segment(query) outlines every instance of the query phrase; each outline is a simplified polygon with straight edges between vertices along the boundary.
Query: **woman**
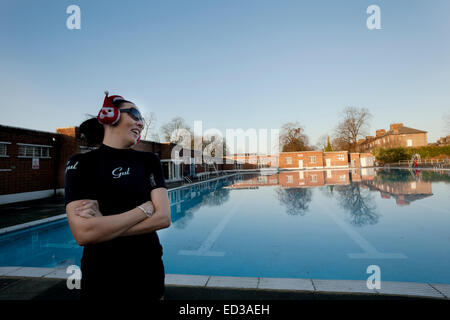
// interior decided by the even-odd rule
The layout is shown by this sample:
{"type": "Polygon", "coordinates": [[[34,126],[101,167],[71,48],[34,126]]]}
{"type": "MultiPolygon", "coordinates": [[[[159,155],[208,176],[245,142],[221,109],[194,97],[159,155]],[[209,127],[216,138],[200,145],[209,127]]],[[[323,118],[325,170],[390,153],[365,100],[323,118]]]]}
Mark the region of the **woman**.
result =
{"type": "Polygon", "coordinates": [[[80,298],[85,299],[132,299],[155,300],[164,298],[164,266],[162,260],[162,249],[155,231],[170,226],[170,208],[167,189],[158,156],[154,153],[138,151],[131,149],[139,140],[143,125],[143,120],[136,105],[120,96],[109,96],[107,91],[104,104],[97,117],[86,121],[79,128],[89,143],[102,143],[98,149],[82,154],[77,154],[71,157],[66,166],[65,195],[66,210],[70,227],[77,244],[84,247],[81,263],[82,276],[80,298]]]}

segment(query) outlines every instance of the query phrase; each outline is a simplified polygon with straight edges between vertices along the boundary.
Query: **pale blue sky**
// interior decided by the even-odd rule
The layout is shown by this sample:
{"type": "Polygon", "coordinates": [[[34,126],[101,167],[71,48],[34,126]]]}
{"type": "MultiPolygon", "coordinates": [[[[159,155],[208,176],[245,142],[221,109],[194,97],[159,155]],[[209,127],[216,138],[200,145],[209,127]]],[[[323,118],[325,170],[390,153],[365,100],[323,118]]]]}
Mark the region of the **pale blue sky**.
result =
{"type": "Polygon", "coordinates": [[[445,134],[443,116],[450,113],[450,0],[415,1],[411,0],[347,0],[309,1],[261,0],[97,1],[36,1],[0,0],[0,105],[0,124],[54,132],[56,127],[77,125],[84,120],[87,113],[96,114],[102,103],[105,89],[133,101],[143,109],[156,113],[158,126],[180,115],[193,127],[194,120],[203,120],[203,129],[216,128],[225,133],[225,128],[278,128],[285,122],[298,120],[304,127],[312,143],[335,127],[339,111],[348,106],[367,107],[372,111],[371,134],[381,127],[387,129],[392,122],[402,122],[407,126],[428,131],[430,143],[445,134]],[[81,7],[81,30],[67,30],[66,25],[66,9],[71,3],[81,7]],[[367,30],[367,7],[372,4],[380,5],[382,30],[367,30]]]}

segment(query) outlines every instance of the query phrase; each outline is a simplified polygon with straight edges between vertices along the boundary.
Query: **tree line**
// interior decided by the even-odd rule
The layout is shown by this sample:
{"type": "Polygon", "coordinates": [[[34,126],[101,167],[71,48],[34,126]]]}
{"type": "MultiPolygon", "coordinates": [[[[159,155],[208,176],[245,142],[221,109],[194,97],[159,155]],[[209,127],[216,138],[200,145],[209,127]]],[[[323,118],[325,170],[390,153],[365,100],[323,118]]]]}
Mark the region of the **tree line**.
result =
{"type": "Polygon", "coordinates": [[[357,151],[357,141],[367,135],[372,115],[367,108],[347,107],[340,114],[339,121],[331,135],[327,134],[320,136],[316,145],[310,145],[308,136],[305,133],[303,128],[298,121],[294,122],[288,122],[282,126],[280,134],[280,149],[282,152],[303,151],[319,150],[328,151],[346,151],[353,152],[357,151]]]}
{"type": "MultiPolygon", "coordinates": [[[[280,129],[279,141],[280,151],[284,152],[301,151],[321,150],[326,151],[347,151],[352,152],[356,151],[358,139],[364,137],[367,133],[372,116],[370,112],[367,108],[347,107],[341,112],[339,121],[331,135],[327,134],[321,136],[315,145],[311,144],[309,138],[305,132],[304,127],[297,121],[284,123],[280,129]]],[[[182,143],[189,148],[193,146],[195,137],[193,131],[182,117],[175,117],[170,121],[162,125],[160,129],[161,135],[157,134],[155,129],[156,115],[152,112],[144,115],[145,120],[144,129],[142,135],[143,140],[151,139],[152,141],[161,142],[161,140],[165,142],[182,143]],[[175,132],[181,132],[184,130],[188,131],[192,141],[183,141],[182,135],[172,134],[175,132]]],[[[225,138],[213,137],[202,137],[202,150],[208,145],[211,146],[215,144],[222,143],[223,147],[223,154],[228,154],[225,138]]]]}

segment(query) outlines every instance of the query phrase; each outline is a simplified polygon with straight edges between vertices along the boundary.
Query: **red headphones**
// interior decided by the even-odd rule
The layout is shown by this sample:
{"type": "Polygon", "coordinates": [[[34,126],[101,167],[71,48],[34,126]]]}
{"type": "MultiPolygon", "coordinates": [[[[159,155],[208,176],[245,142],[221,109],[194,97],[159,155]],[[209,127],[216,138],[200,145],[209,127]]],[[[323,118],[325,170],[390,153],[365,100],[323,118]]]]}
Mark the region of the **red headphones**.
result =
{"type": "Polygon", "coordinates": [[[119,108],[116,107],[113,103],[114,101],[121,100],[125,100],[122,96],[116,95],[115,95],[108,97],[109,92],[105,91],[105,95],[103,106],[100,110],[97,117],[98,121],[102,124],[106,124],[113,125],[117,123],[119,121],[120,117],[120,113],[119,108]]]}
{"type": "MultiPolygon", "coordinates": [[[[125,100],[123,97],[118,95],[108,96],[109,92],[105,90],[105,96],[103,106],[100,110],[97,117],[99,123],[104,124],[114,125],[115,124],[119,121],[120,117],[120,113],[119,108],[112,103],[118,100],[125,100]]],[[[136,142],[139,142],[141,136],[139,136],[136,142]]]]}

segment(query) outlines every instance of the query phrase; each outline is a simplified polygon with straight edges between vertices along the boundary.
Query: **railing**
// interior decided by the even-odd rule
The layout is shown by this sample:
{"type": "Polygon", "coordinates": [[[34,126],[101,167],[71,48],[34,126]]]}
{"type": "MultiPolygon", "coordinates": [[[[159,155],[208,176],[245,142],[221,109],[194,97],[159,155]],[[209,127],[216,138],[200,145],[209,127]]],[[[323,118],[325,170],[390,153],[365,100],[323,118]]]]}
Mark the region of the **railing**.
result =
{"type": "MultiPolygon", "coordinates": [[[[450,166],[450,160],[448,159],[427,159],[425,160],[418,160],[417,163],[418,167],[435,167],[440,168],[450,166]]],[[[401,160],[397,162],[398,166],[403,166],[414,167],[416,161],[412,160],[401,160]]],[[[393,165],[395,164],[389,164],[389,166],[393,165]]]]}

